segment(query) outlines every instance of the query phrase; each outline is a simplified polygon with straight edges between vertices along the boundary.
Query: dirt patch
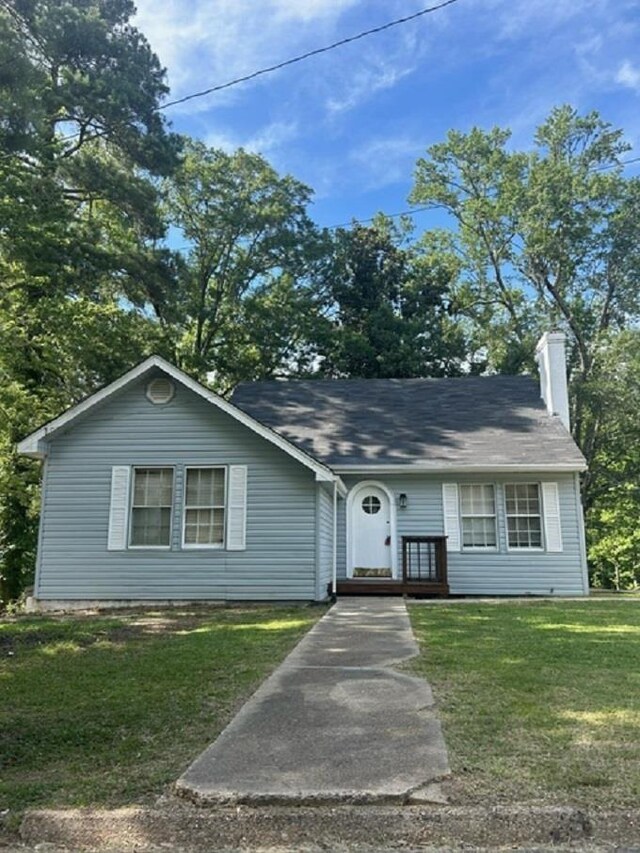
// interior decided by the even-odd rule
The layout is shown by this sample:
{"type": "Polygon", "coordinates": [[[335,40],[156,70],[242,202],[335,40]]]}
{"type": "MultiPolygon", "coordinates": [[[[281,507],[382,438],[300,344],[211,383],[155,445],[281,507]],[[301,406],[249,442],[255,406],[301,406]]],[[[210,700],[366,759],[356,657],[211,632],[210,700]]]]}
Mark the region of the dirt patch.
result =
{"type": "Polygon", "coordinates": [[[255,613],[256,609],[245,606],[205,606],[185,609],[169,608],[150,611],[148,607],[115,611],[94,611],[77,614],[48,614],[40,616],[26,616],[6,617],[3,621],[8,624],[18,625],[22,622],[24,626],[17,632],[0,632],[0,655],[10,655],[22,650],[41,648],[58,643],[71,642],[76,646],[84,649],[99,643],[119,644],[194,630],[208,623],[212,617],[244,611],[255,613]]]}

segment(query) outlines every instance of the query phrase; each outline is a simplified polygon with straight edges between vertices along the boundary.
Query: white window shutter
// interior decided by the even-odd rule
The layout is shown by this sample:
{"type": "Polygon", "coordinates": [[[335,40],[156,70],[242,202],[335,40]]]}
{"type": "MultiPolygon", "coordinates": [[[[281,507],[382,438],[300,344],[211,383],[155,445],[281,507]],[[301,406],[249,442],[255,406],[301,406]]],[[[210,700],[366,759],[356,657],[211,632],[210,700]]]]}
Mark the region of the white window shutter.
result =
{"type": "Polygon", "coordinates": [[[546,550],[550,552],[563,552],[561,521],[559,501],[558,484],[554,482],[542,483],[544,523],[546,550]]]}
{"type": "Polygon", "coordinates": [[[444,525],[448,551],[460,551],[461,547],[460,525],[459,512],[458,485],[455,483],[443,483],[442,489],[443,493],[444,525]]]}
{"type": "Polygon", "coordinates": [[[126,466],[113,466],[112,471],[108,539],[107,550],[125,550],[127,546],[127,532],[129,509],[129,494],[130,468],[126,466]]]}
{"type": "Polygon", "coordinates": [[[228,471],[227,525],[227,550],[246,550],[246,513],[247,491],[247,465],[230,465],[228,471]]]}

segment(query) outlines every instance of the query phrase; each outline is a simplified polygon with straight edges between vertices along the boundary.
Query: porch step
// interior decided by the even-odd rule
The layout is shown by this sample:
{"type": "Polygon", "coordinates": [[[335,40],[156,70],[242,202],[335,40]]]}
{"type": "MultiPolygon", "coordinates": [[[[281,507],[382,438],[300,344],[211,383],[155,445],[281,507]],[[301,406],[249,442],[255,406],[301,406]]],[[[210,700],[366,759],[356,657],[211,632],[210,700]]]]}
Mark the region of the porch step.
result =
{"type": "Polygon", "coordinates": [[[447,583],[370,578],[354,578],[337,580],[337,595],[388,595],[424,597],[433,596],[441,597],[449,595],[449,587],[447,583]]]}

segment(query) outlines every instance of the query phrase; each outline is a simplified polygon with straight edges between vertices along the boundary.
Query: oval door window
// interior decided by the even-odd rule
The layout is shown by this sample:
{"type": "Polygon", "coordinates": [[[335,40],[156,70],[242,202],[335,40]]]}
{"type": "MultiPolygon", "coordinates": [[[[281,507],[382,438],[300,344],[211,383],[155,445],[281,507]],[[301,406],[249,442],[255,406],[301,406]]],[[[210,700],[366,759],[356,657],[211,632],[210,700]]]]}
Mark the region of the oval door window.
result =
{"type": "Polygon", "coordinates": [[[362,503],[362,507],[365,513],[372,515],[378,513],[381,508],[381,504],[380,500],[377,496],[373,495],[368,495],[363,499],[362,503]]]}

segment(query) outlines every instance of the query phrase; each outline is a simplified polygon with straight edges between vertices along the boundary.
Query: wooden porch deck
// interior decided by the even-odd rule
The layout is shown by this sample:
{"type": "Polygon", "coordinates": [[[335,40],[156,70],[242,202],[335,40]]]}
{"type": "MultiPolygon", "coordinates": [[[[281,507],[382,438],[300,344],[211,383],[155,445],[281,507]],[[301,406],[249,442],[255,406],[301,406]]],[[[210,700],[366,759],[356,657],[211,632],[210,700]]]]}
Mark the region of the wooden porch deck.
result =
{"type": "Polygon", "coordinates": [[[446,536],[402,536],[402,577],[398,579],[374,577],[356,577],[337,581],[337,595],[402,595],[418,597],[436,596],[440,597],[449,595],[447,568],[446,536]]]}
{"type": "Polygon", "coordinates": [[[337,595],[387,595],[425,597],[431,596],[441,597],[449,595],[449,587],[447,583],[443,583],[420,581],[406,581],[399,579],[362,578],[353,578],[349,579],[342,579],[337,581],[337,595]]]}

